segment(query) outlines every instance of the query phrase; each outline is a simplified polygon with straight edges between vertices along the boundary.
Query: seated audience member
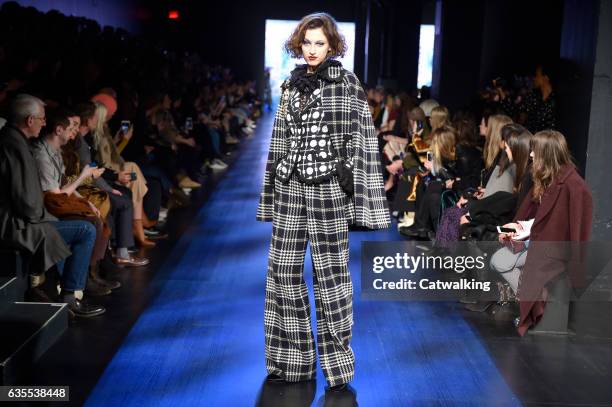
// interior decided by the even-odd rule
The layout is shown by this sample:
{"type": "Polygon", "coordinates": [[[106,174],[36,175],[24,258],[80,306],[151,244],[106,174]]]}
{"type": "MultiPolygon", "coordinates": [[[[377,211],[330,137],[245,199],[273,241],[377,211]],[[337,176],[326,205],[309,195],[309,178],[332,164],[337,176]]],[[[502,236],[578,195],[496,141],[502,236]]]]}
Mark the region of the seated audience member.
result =
{"type": "MultiPolygon", "coordinates": [[[[93,98],[95,103],[97,103],[96,112],[96,126],[94,130],[91,134],[91,142],[90,146],[95,152],[94,156],[99,165],[109,169],[117,174],[117,182],[122,186],[130,190],[132,195],[133,209],[133,233],[137,243],[143,247],[152,247],[156,245],[144,235],[143,220],[144,215],[143,206],[144,197],[148,190],[144,176],[136,163],[124,161],[117,150],[107,125],[108,120],[110,119],[116,110],[116,102],[111,96],[104,94],[98,94],[93,98]]],[[[115,187],[120,190],[119,186],[115,187]]]]}
{"type": "Polygon", "coordinates": [[[513,122],[508,116],[502,115],[493,115],[488,118],[486,129],[485,142],[483,153],[484,159],[484,168],[476,197],[480,198],[488,196],[500,190],[507,190],[511,189],[513,183],[511,177],[507,177],[499,178],[499,162],[504,155],[501,129],[506,125],[513,122]]]}
{"type": "Polygon", "coordinates": [[[29,148],[28,141],[37,138],[46,120],[44,103],[39,99],[29,95],[21,94],[16,96],[10,106],[9,123],[0,131],[0,215],[1,239],[3,244],[23,251],[34,256],[33,266],[44,272],[56,263],[61,276],[61,301],[66,302],[72,315],[80,317],[91,317],[105,313],[105,308],[82,300],[88,273],[88,266],[95,239],[96,229],[90,222],[79,220],[59,221],[47,212],[44,206],[43,195],[36,162],[29,148]]]}
{"type": "Polygon", "coordinates": [[[77,188],[91,179],[100,177],[105,169],[88,166],[84,167],[80,173],[70,181],[66,181],[65,167],[62,154],[62,148],[70,140],[74,133],[74,125],[70,120],[71,113],[63,109],[57,108],[47,110],[47,122],[44,136],[33,142],[31,146],[34,157],[37,162],[41,185],[45,198],[45,206],[49,212],[61,219],[78,219],[91,222],[96,228],[95,241],[88,267],[89,273],[85,292],[90,295],[105,295],[110,294],[110,285],[97,276],[95,271],[100,260],[104,257],[108,243],[108,235],[105,231],[103,220],[98,209],[89,201],[84,198],[77,192],[77,188]],[[87,212],[87,205],[91,210],[87,212]]]}
{"type": "Polygon", "coordinates": [[[460,225],[464,225],[464,235],[468,234],[479,240],[485,239],[484,234],[487,230],[495,230],[496,226],[510,221],[516,212],[517,206],[517,198],[521,199],[526,195],[524,189],[531,186],[531,176],[528,168],[529,164],[530,143],[532,135],[523,127],[517,124],[512,123],[505,125],[502,129],[502,144],[503,154],[499,162],[498,176],[502,177],[508,174],[510,187],[501,190],[487,197],[462,196],[456,206],[445,209],[440,222],[440,228],[436,236],[436,246],[440,247],[449,248],[459,239],[460,225]]]}
{"type": "Polygon", "coordinates": [[[458,160],[463,161],[457,155],[455,130],[449,126],[442,126],[433,131],[431,144],[432,156],[432,161],[426,160],[423,165],[429,173],[419,184],[417,192],[417,200],[415,222],[411,227],[400,227],[400,232],[406,236],[426,238],[435,231],[438,225],[439,214],[441,209],[441,199],[444,192],[458,186],[463,176],[469,175],[462,173],[465,169],[463,165],[458,165],[458,160]]]}
{"type": "Polygon", "coordinates": [[[546,286],[567,272],[570,282],[578,284],[581,278],[581,264],[584,260],[581,251],[580,244],[589,240],[592,222],[592,195],[587,185],[577,172],[573,163],[564,136],[559,132],[552,130],[544,130],[533,135],[531,156],[533,160],[533,186],[521,205],[512,222],[503,226],[517,231],[499,234],[499,240],[505,245],[491,257],[491,268],[499,272],[520,301],[520,316],[516,322],[519,334],[524,335],[528,328],[538,323],[544,312],[547,296],[546,286]],[[514,239],[520,236],[525,236],[520,240],[514,239]]]}
{"type": "MultiPolygon", "coordinates": [[[[121,174],[110,171],[105,171],[102,177],[94,178],[92,185],[107,193],[111,206],[107,221],[111,228],[115,251],[113,260],[117,265],[134,267],[147,265],[150,260],[132,255],[128,252],[128,248],[134,246],[134,237],[132,232],[133,214],[133,206],[130,189],[117,185],[112,185],[108,182],[114,183],[121,174]]],[[[75,138],[74,143],[75,150],[79,157],[79,163],[81,167],[91,166],[92,160],[91,148],[86,140],[87,136],[95,130],[97,122],[96,113],[96,105],[92,102],[85,102],[75,107],[80,119],[78,134],[75,138]]]]}

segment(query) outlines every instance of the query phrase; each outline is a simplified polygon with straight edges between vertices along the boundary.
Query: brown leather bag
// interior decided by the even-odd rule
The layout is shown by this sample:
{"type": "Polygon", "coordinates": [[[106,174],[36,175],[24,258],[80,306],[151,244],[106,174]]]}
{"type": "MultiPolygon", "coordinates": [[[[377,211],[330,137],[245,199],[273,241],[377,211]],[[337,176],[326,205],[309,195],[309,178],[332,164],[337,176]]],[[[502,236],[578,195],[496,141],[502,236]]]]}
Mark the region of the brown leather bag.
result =
{"type": "Polygon", "coordinates": [[[106,222],[98,217],[91,208],[88,200],[83,198],[72,195],[68,195],[64,193],[58,193],[44,192],[44,203],[48,212],[60,219],[81,219],[89,221],[95,224],[98,222],[103,222],[103,232],[106,237],[110,236],[110,230],[106,222]]]}
{"type": "Polygon", "coordinates": [[[57,193],[45,192],[44,197],[44,203],[47,210],[53,215],[60,219],[68,217],[96,217],[96,215],[91,208],[87,200],[79,197],[62,193],[57,193]]]}

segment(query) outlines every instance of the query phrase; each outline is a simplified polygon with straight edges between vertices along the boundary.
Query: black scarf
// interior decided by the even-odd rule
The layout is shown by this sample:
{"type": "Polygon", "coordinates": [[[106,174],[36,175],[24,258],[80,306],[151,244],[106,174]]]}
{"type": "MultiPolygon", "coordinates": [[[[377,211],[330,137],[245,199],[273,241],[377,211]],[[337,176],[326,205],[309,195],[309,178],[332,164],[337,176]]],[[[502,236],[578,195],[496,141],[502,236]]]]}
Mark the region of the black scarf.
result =
{"type": "Polygon", "coordinates": [[[301,94],[309,94],[319,87],[319,79],[329,82],[337,82],[336,78],[331,78],[328,73],[328,67],[333,66],[337,67],[342,66],[339,61],[332,59],[327,59],[317,67],[314,73],[307,73],[308,64],[299,65],[291,72],[291,76],[288,83],[289,87],[294,87],[298,89],[301,94]]]}

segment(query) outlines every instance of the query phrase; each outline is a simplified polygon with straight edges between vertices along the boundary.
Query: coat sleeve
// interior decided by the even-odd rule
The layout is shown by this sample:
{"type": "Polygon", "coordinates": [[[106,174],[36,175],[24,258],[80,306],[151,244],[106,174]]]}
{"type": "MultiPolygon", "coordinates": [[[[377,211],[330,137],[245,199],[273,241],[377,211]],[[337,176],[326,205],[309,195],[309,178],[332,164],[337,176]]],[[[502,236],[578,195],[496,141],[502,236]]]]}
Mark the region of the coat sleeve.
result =
{"type": "Polygon", "coordinates": [[[286,150],[286,128],[285,117],[289,90],[284,87],[281,100],[275,116],[268,156],[265,169],[263,184],[260,194],[256,215],[256,220],[260,221],[269,222],[273,220],[274,198],[274,182],[275,166],[278,161],[286,150]]]}
{"type": "Polygon", "coordinates": [[[381,229],[390,227],[390,219],[388,205],[382,179],[382,167],[379,155],[377,137],[365,93],[358,79],[353,73],[347,72],[344,77],[350,103],[350,134],[347,140],[347,151],[352,160],[354,188],[353,202],[355,209],[355,220],[357,226],[369,229],[381,229]]]}
{"type": "Polygon", "coordinates": [[[10,192],[11,205],[15,215],[29,223],[35,223],[43,219],[44,213],[43,194],[41,189],[35,162],[28,151],[18,148],[14,148],[4,154],[3,164],[8,175],[9,182],[12,183],[12,187],[8,188],[10,192]]]}

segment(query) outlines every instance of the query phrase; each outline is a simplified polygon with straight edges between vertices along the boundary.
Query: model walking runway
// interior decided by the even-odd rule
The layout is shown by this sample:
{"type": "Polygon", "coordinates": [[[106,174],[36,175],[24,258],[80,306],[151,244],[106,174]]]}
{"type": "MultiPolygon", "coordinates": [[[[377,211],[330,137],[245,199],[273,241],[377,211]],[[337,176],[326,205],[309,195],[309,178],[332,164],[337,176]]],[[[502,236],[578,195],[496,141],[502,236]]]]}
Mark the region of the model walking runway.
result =
{"type": "MultiPolygon", "coordinates": [[[[262,119],[254,138],[247,142],[235,163],[180,241],[155,280],[159,293],[137,322],[88,399],[87,405],[252,406],[256,404],[265,377],[263,313],[267,262],[271,225],[254,221],[254,216],[272,122],[270,114],[262,119]]],[[[453,405],[492,405],[520,405],[503,380],[477,336],[452,305],[443,303],[388,302],[360,302],[360,240],[396,240],[392,231],[374,232],[350,232],[350,270],[353,276],[355,322],[352,345],[356,360],[356,374],[352,383],[360,406],[453,405]]],[[[314,406],[324,395],[325,377],[318,366],[314,406]]],[[[312,287],[311,262],[307,253],[305,280],[312,287]]]]}

